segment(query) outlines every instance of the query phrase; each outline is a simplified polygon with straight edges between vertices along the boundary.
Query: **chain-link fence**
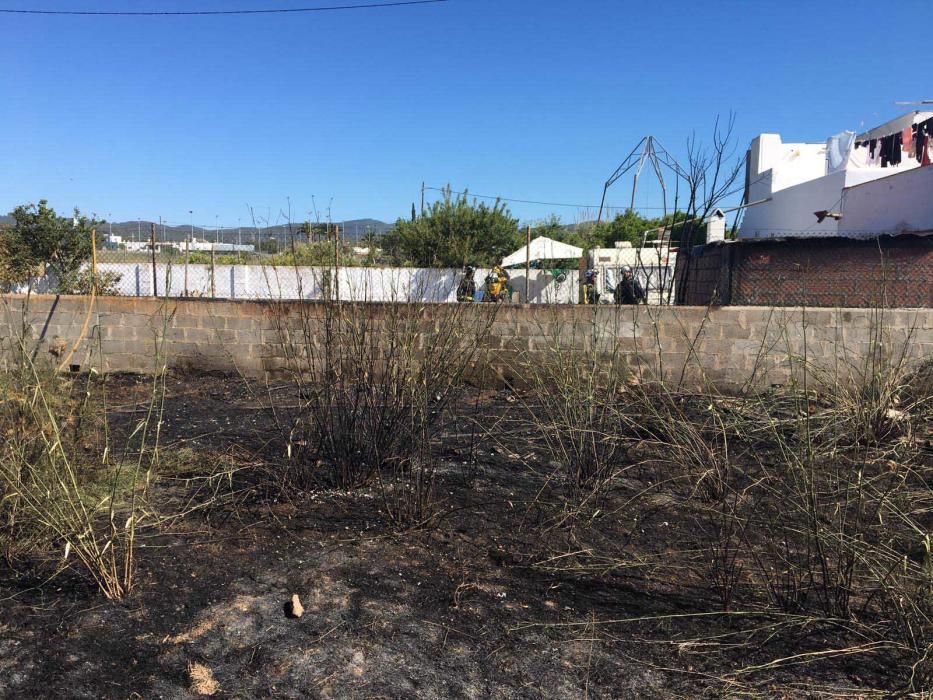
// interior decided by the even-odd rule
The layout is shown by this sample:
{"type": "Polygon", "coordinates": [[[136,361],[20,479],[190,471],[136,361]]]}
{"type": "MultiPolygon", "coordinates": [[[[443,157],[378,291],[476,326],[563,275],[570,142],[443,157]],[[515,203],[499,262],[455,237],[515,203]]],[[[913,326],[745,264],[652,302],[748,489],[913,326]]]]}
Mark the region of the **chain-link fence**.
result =
{"type": "MultiPolygon", "coordinates": [[[[98,293],[131,296],[190,297],[229,299],[298,299],[317,300],[331,298],[359,301],[398,301],[455,302],[466,273],[462,270],[447,268],[413,268],[388,266],[379,260],[378,239],[372,232],[347,239],[339,225],[247,230],[160,229],[152,225],[147,236],[142,226],[133,236],[99,235],[93,262],[98,293]]],[[[537,269],[511,268],[504,298],[513,302],[553,304],[588,303],[592,298],[580,284],[588,279],[577,269],[537,269]]],[[[649,303],[670,303],[674,257],[642,256],[635,253],[630,263],[649,303]]],[[[595,259],[587,261],[598,273],[593,283],[600,303],[614,303],[614,290],[623,276],[621,261],[603,262],[595,259]]],[[[476,269],[472,274],[475,301],[486,299],[486,284],[492,270],[476,269]]]]}
{"type": "Polygon", "coordinates": [[[681,275],[682,303],[690,305],[723,304],[760,306],[859,307],[933,307],[933,236],[905,234],[897,236],[877,236],[872,240],[829,237],[794,240],[743,240],[694,247],[689,254],[683,253],[684,269],[681,275]]]}
{"type": "MultiPolygon", "coordinates": [[[[494,273],[488,269],[421,268],[397,267],[388,264],[375,236],[344,240],[338,227],[322,231],[300,229],[217,231],[207,241],[201,228],[195,234],[172,228],[162,239],[160,229],[152,225],[147,236],[142,225],[130,235],[96,234],[94,254],[66,285],[50,272],[26,283],[20,291],[89,294],[92,290],[97,294],[144,297],[250,299],[455,302],[471,274],[474,301],[488,300],[494,273]]],[[[561,268],[531,265],[508,269],[505,291],[495,296],[510,302],[543,304],[616,303],[624,269],[630,266],[648,304],[671,303],[673,287],[673,263],[677,253],[619,249],[606,259],[593,250],[582,269],[578,261],[564,261],[561,268]],[[594,276],[583,275],[583,268],[597,272],[594,276]]]]}

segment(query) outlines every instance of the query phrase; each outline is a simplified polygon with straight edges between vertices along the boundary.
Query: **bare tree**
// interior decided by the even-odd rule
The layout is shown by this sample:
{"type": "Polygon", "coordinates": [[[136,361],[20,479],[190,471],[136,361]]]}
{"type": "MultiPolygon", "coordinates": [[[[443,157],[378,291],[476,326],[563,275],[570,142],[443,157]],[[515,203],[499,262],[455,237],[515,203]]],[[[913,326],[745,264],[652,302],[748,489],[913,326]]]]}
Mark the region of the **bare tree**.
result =
{"type": "Polygon", "coordinates": [[[738,146],[734,137],[735,115],[731,113],[724,125],[718,116],[714,125],[711,145],[705,145],[693,134],[688,141],[688,201],[679,238],[679,257],[684,256],[682,263],[677,266],[677,303],[683,303],[689,271],[689,258],[692,247],[703,241],[704,222],[727,199],[738,192],[735,184],[741,174],[745,159],[738,156],[738,146]]]}

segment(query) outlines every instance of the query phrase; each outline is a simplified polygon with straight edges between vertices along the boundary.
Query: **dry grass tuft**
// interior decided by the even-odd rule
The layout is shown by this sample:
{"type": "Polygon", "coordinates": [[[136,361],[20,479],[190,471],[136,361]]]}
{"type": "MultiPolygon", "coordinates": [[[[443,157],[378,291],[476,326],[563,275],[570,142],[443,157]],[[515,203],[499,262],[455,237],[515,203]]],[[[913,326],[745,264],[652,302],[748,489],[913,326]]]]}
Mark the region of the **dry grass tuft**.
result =
{"type": "Polygon", "coordinates": [[[188,670],[190,681],[190,692],[195,695],[202,696],[213,696],[220,690],[220,686],[210,669],[202,664],[194,662],[188,664],[188,670]]]}

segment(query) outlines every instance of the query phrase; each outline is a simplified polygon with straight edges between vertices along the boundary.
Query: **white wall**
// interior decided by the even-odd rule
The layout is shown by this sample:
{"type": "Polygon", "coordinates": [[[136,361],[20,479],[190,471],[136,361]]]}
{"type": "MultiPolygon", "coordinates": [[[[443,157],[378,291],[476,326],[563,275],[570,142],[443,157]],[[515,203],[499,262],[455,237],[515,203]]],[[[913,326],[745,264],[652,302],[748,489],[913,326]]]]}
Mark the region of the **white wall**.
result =
{"type": "Polygon", "coordinates": [[[813,213],[820,210],[838,211],[841,205],[842,191],[845,183],[846,171],[839,172],[775,192],[771,195],[772,201],[745,209],[738,238],[774,237],[784,235],[834,235],[837,230],[837,221],[828,218],[820,225],[813,213]]]}
{"type": "Polygon", "coordinates": [[[779,134],[761,134],[753,140],[750,149],[749,167],[751,191],[764,196],[750,197],[750,201],[762,198],[773,192],[826,175],[826,144],[783,143],[779,134]],[[760,187],[764,183],[765,189],[760,187]]]}
{"type": "MultiPolygon", "coordinates": [[[[218,298],[233,299],[322,299],[325,285],[334,290],[333,270],[327,268],[248,265],[215,265],[212,289],[211,268],[205,264],[188,264],[186,276],[185,266],[158,263],[156,267],[157,296],[218,298]]],[[[450,302],[456,301],[456,290],[463,275],[462,270],[421,268],[341,268],[337,279],[340,298],[344,300],[450,302]]],[[[559,284],[548,271],[531,269],[529,277],[529,303],[576,303],[578,292],[578,271],[567,271],[567,280],[559,284]]],[[[99,263],[99,272],[113,272],[122,276],[117,285],[118,294],[128,296],[152,296],[153,292],[151,263],[99,263]]],[[[525,270],[512,270],[510,285],[524,302],[525,270]]],[[[478,293],[482,288],[488,270],[475,270],[474,279],[478,293]]]]}
{"type": "Polygon", "coordinates": [[[839,223],[839,233],[851,236],[866,235],[871,236],[886,232],[933,231],[933,165],[901,171],[886,177],[848,188],[844,192],[843,217],[839,223]]]}

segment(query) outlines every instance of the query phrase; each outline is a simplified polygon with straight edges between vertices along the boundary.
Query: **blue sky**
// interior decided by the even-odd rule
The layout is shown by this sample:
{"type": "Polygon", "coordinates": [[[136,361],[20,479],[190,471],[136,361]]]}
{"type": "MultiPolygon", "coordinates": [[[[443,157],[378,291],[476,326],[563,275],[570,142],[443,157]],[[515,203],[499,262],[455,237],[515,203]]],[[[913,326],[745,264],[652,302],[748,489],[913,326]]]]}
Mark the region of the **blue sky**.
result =
{"type": "MultiPolygon", "coordinates": [[[[277,221],[290,202],[293,219],[305,219],[314,202],[336,220],[368,216],[390,221],[409,212],[423,182],[515,198],[585,204],[598,203],[603,181],[644,134],[653,134],[680,159],[690,133],[707,140],[717,114],[735,113],[739,151],[759,132],[778,131],[787,140],[821,140],[838,131],[871,126],[907,110],[895,101],[933,98],[928,53],[918,19],[929,14],[929,2],[711,2],[679,1],[640,3],[611,0],[452,0],[436,5],[311,14],[151,18],[0,15],[0,87],[4,96],[0,117],[0,210],[46,197],[60,211],[76,206],[112,220],[159,219],[203,224],[248,225],[250,205],[260,218],[277,221]]],[[[266,8],[346,4],[323,0],[0,0],[0,8],[131,10],[266,8]]],[[[582,216],[576,208],[512,204],[512,211],[526,221],[557,213],[568,223],[582,216]]],[[[648,182],[640,191],[637,207],[660,206],[658,187],[648,182]]],[[[627,179],[610,192],[610,204],[625,205],[631,193],[627,179]]]]}

